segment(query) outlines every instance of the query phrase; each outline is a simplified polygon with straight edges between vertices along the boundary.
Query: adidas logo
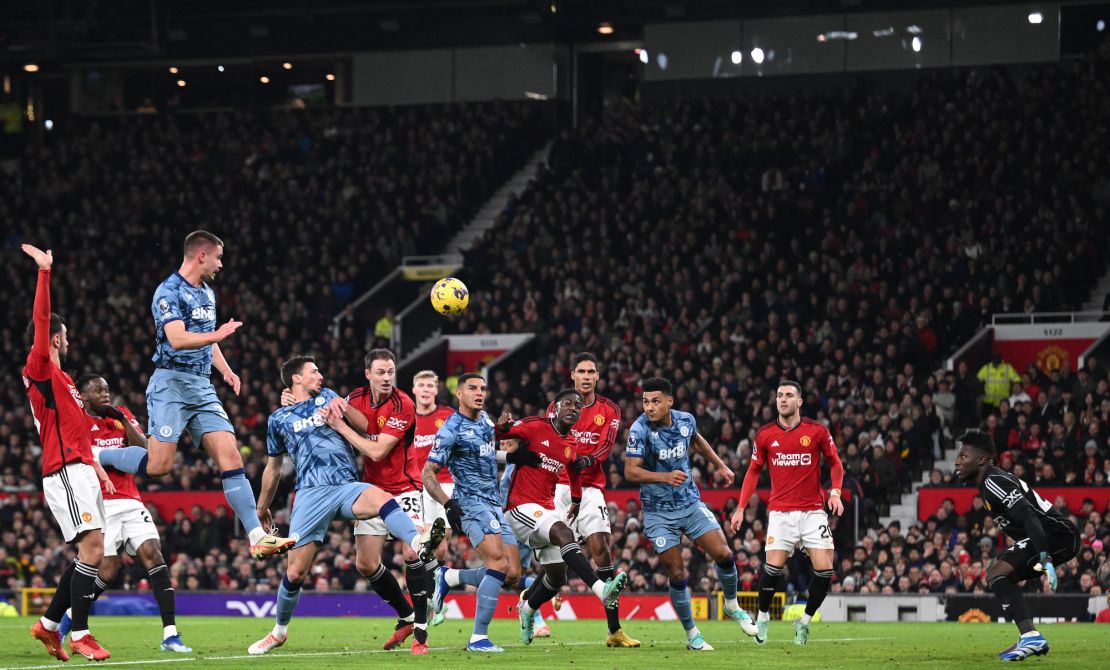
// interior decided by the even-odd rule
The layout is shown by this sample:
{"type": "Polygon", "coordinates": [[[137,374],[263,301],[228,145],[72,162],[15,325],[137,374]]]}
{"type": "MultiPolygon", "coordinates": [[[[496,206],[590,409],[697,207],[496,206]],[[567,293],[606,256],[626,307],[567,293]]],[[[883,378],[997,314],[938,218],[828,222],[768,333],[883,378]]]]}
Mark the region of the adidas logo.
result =
{"type": "Polygon", "coordinates": [[[91,431],[99,431],[100,429],[98,425],[94,424],[91,429],[91,431]]]}
{"type": "Polygon", "coordinates": [[[780,445],[776,439],[775,442],[774,440],[770,446],[773,448],[776,447],[780,447],[780,445]]]}
{"type": "Polygon", "coordinates": [[[550,445],[548,440],[545,440],[541,442],[542,445],[546,447],[549,447],[550,445]]]}

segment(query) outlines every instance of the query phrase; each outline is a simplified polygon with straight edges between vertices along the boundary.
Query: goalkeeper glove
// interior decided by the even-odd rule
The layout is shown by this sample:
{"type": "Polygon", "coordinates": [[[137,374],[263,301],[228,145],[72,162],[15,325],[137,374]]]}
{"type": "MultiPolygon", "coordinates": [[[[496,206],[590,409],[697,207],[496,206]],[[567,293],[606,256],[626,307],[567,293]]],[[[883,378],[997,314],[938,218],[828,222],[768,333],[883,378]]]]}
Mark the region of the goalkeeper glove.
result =
{"type": "Polygon", "coordinates": [[[464,533],[462,525],[462,513],[461,508],[457,500],[450,498],[445,505],[446,516],[449,524],[454,532],[458,535],[462,535],[464,533]]]}
{"type": "Polygon", "coordinates": [[[110,405],[104,405],[101,409],[103,418],[111,418],[120,421],[126,421],[126,418],[122,411],[115,407],[110,405]]]}
{"type": "Polygon", "coordinates": [[[1049,586],[1051,592],[1056,592],[1058,587],[1058,576],[1055,567],[1051,561],[1050,555],[1046,552],[1041,552],[1040,561],[1043,571],[1048,578],[1049,586]]]}

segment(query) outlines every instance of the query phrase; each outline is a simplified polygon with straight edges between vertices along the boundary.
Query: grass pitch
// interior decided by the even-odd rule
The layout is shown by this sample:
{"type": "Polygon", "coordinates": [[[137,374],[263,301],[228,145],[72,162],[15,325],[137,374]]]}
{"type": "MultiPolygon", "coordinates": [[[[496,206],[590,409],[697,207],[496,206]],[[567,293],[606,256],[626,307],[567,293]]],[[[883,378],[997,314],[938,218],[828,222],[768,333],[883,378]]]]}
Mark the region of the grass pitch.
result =
{"type": "MultiPolygon", "coordinates": [[[[630,621],[625,630],[643,642],[641,649],[609,649],[604,646],[605,621],[551,621],[553,638],[537,640],[528,648],[520,642],[515,621],[494,621],[490,639],[507,649],[503,655],[470,654],[462,650],[471,630],[470,621],[451,621],[432,629],[429,656],[411,657],[407,642],[403,649],[385,653],[380,648],[393,629],[391,619],[293,618],[287,645],[263,657],[249,657],[245,649],[271,629],[272,619],[180,617],[177,625],[185,642],[196,651],[187,655],[159,652],[161,625],[156,617],[94,617],[92,627],[99,641],[112,652],[112,658],[98,665],[190,670],[205,668],[299,669],[314,668],[462,668],[497,667],[519,669],[646,670],[696,667],[700,670],[748,667],[760,670],[818,668],[952,668],[983,667],[1000,664],[995,654],[1016,640],[1016,628],[1008,624],[845,623],[813,624],[808,647],[794,646],[791,624],[772,621],[768,644],[759,647],[730,622],[704,622],[699,626],[716,652],[687,652],[679,622],[630,621]]],[[[1036,669],[1105,668],[1110,654],[1110,626],[1091,624],[1048,624],[1039,628],[1052,644],[1050,655],[1025,662],[1036,669]]],[[[47,655],[42,645],[27,634],[33,618],[0,619],[0,670],[60,667],[64,665],[47,655]]],[[[65,666],[84,665],[89,662],[77,657],[65,666]]]]}

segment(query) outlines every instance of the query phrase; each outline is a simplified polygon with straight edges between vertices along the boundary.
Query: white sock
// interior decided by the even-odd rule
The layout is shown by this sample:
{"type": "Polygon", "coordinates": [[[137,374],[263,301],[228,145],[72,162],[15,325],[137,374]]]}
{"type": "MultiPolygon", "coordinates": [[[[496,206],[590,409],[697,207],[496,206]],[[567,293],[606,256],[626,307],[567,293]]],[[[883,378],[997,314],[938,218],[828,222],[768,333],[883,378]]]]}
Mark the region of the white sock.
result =
{"type": "Polygon", "coordinates": [[[89,629],[79,631],[75,630],[71,631],[70,635],[71,641],[78,641],[88,635],[89,635],[89,629]]]}
{"type": "Polygon", "coordinates": [[[414,623],[415,619],[414,618],[414,613],[402,618],[401,620],[405,621],[407,623],[414,623]]]}
{"type": "Polygon", "coordinates": [[[461,585],[461,581],[459,579],[459,569],[450,569],[445,570],[444,579],[448,586],[453,588],[461,585]]]}
{"type": "Polygon", "coordinates": [[[1024,638],[1031,637],[1040,636],[1040,633],[1036,630],[1034,630],[1027,633],[1021,634],[1021,637],[1024,638]]]}
{"type": "Polygon", "coordinates": [[[178,632],[175,625],[168,625],[164,626],[163,639],[178,635],[178,632]]]}
{"type": "Polygon", "coordinates": [[[248,537],[250,545],[257,545],[268,533],[260,526],[253,529],[248,532],[248,537]]]}
{"type": "Polygon", "coordinates": [[[605,586],[602,581],[598,580],[593,583],[590,587],[592,592],[600,599],[604,599],[604,590],[605,586]]]}
{"type": "Polygon", "coordinates": [[[44,616],[40,618],[40,622],[46,630],[53,632],[57,632],[59,629],[59,622],[55,622],[50,620],[44,616]]]}
{"type": "Polygon", "coordinates": [[[805,613],[799,618],[799,622],[804,625],[809,625],[812,619],[811,615],[805,613]]]}
{"type": "Polygon", "coordinates": [[[520,608],[522,612],[529,615],[536,614],[538,619],[538,613],[530,605],[527,600],[522,601],[520,608]]]}
{"type": "Polygon", "coordinates": [[[487,635],[472,634],[470,638],[469,643],[474,643],[483,640],[488,639],[487,635]]]}
{"type": "Polygon", "coordinates": [[[769,612],[759,611],[757,617],[757,621],[770,621],[770,616],[769,612]]]}
{"type": "Polygon", "coordinates": [[[99,457],[104,448],[103,447],[93,446],[91,448],[92,454],[94,458],[99,465],[100,462],[99,457]]]}
{"type": "Polygon", "coordinates": [[[691,629],[686,631],[687,636],[688,640],[692,640],[695,636],[700,635],[700,632],[696,626],[691,629]]]}
{"type": "Polygon", "coordinates": [[[275,624],[271,634],[276,638],[280,639],[284,639],[287,637],[288,625],[275,624]]]}
{"type": "Polygon", "coordinates": [[[724,605],[725,609],[729,611],[733,611],[741,609],[736,598],[729,599],[724,599],[724,605]]]}

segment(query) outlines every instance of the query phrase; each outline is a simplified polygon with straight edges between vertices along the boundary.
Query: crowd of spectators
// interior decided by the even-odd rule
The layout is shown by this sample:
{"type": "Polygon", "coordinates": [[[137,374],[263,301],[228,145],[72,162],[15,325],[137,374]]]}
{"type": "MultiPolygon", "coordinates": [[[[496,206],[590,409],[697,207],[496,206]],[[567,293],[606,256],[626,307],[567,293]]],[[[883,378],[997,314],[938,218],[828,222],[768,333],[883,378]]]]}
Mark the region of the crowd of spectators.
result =
{"type": "MultiPolygon", "coordinates": [[[[1005,441],[1015,467],[1075,466],[1076,484],[1087,475],[1078,433],[1095,437],[1091,480],[1107,475],[1106,372],[1032,371],[1021,387],[1035,402],[982,416],[975,369],[936,374],[943,360],[997,313],[1076,310],[1106,266],[1107,136],[1095,132],[1107,106],[1104,61],[1090,61],[1020,70],[948,70],[921,74],[917,87],[905,94],[862,87],[835,93],[761,94],[724,100],[684,99],[617,108],[557,137],[546,168],[505,210],[494,229],[469,252],[461,275],[472,289],[471,308],[447,327],[462,333],[536,332],[528,357],[492,371],[493,406],[533,415],[567,382],[572,352],[591,350],[605,363],[599,390],[622,406],[625,431],[637,415],[637,380],[658,374],[676,382],[676,407],[695,413],[700,431],[738,475],[747,469],[755,428],[774,419],[773,390],[783,377],[802,381],[806,415],[827,423],[842,453],[849,491],[863,502],[860,534],[848,518],[832,520],[840,559],[834,590],[912,591],[980,588],[982,568],[1006,545],[996,528],[945,512],[915,528],[878,528],[878,519],[945,450],[959,430],[984,423],[1005,441]],[[1047,436],[1044,455],[1022,445],[1042,419],[1044,434],[1064,428],[1061,457],[1047,436]],[[1092,406],[1079,407],[1077,388],[1091,384],[1092,406]],[[1029,421],[1047,402],[1056,414],[1029,421]]],[[[225,398],[257,479],[261,463],[264,416],[277,399],[275,367],[286,352],[300,348],[323,356],[327,376],[358,381],[354,328],[333,341],[324,327],[338,305],[341,268],[357,290],[385,267],[374,257],[415,217],[430,222],[467,196],[450,156],[484,155],[487,183],[537,123],[526,108],[498,104],[495,120],[474,112],[465,134],[443,132],[439,143],[474,141],[482,152],[427,151],[424,124],[401,134],[425,159],[355,179],[349,199],[344,174],[379,158],[371,143],[334,143],[328,159],[318,159],[314,142],[328,143],[326,122],[304,149],[301,116],[278,117],[252,134],[243,119],[206,120],[190,132],[161,117],[142,118],[145,129],[97,129],[47,153],[23,187],[0,200],[0,211],[27,223],[4,244],[8,256],[40,218],[75,223],[55,233],[57,249],[84,248],[81,258],[61,256],[55,302],[77,326],[71,367],[105,369],[124,403],[141,411],[150,337],[145,296],[176,264],[180,232],[202,219],[229,241],[220,312],[259,326],[236,335],[231,354],[244,376],[242,399],[225,398]],[[94,170],[99,149],[133,179],[94,170]],[[350,234],[350,219],[389,235],[350,234]],[[156,161],[142,147],[166,142],[156,161]],[[439,193],[431,173],[453,181],[439,193]],[[482,153],[496,135],[500,152],[482,153]]],[[[229,520],[219,530],[185,515],[164,522],[178,588],[274,589],[275,566],[248,561],[229,520]]],[[[45,580],[65,559],[47,515],[33,498],[25,507],[0,508],[8,557],[45,580]]],[[[32,424],[16,386],[0,429],[0,473],[16,486],[35,480],[32,424]]],[[[639,510],[611,509],[618,560],[631,571],[633,591],[660,588],[655,556],[645,544],[639,510]]],[[[1096,515],[1080,523],[1090,555],[1067,564],[1064,585],[1081,587],[1086,572],[1105,590],[1110,518],[1107,510],[1071,511],[1096,515]]],[[[353,572],[350,527],[336,523],[318,559],[312,588],[367,588],[353,572]]],[[[745,587],[753,585],[766,530],[761,518],[752,509],[741,532],[732,537],[745,587]]],[[[10,256],[8,313],[30,313],[29,272],[10,256]]],[[[185,476],[161,485],[218,489],[204,460],[187,455],[185,476]]],[[[716,582],[701,553],[685,546],[693,586],[708,591],[716,582]]],[[[18,327],[0,330],[12,367],[25,356],[18,327]]],[[[610,485],[622,487],[623,430],[609,463],[610,485]]],[[[697,458],[695,478],[704,488],[720,485],[721,475],[697,458]]],[[[465,541],[453,542],[451,562],[471,565],[477,556],[465,541]]],[[[806,567],[795,558],[789,581],[804,589],[806,567]]],[[[734,499],[718,511],[726,519],[738,504],[734,499]]],[[[133,570],[122,579],[136,585],[142,572],[133,570]]],[[[367,110],[327,113],[377,117],[367,110]]]]}

